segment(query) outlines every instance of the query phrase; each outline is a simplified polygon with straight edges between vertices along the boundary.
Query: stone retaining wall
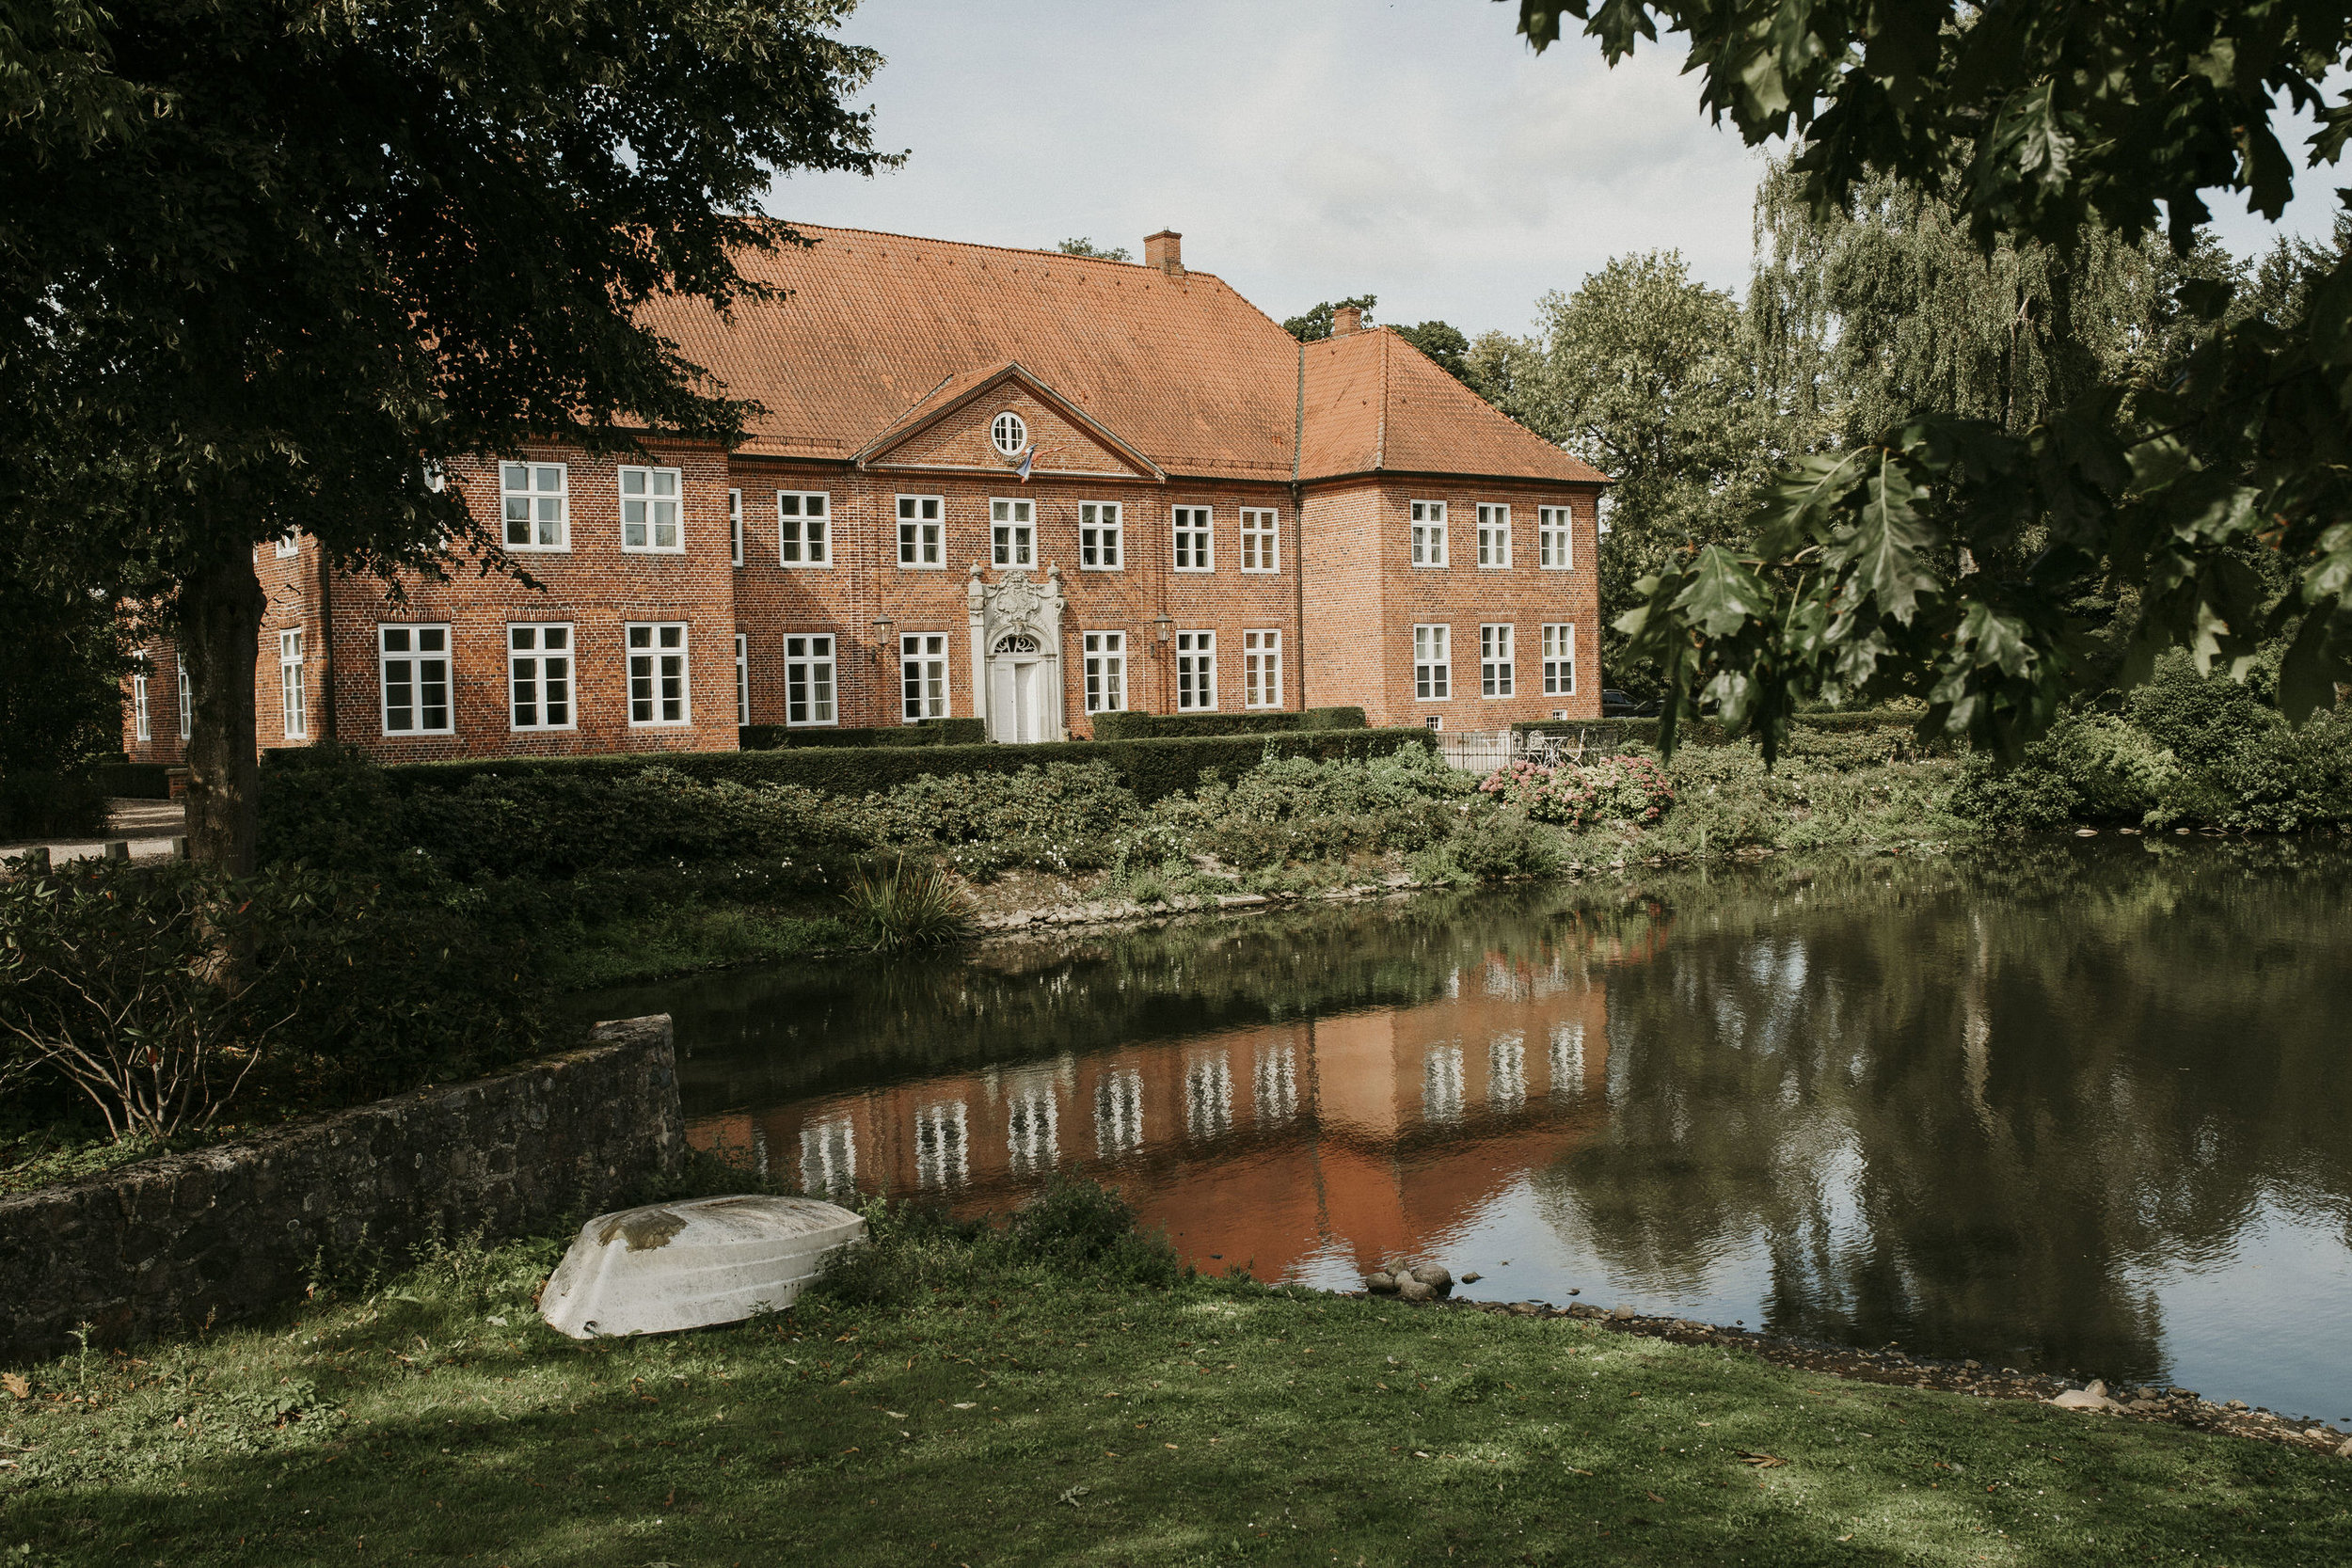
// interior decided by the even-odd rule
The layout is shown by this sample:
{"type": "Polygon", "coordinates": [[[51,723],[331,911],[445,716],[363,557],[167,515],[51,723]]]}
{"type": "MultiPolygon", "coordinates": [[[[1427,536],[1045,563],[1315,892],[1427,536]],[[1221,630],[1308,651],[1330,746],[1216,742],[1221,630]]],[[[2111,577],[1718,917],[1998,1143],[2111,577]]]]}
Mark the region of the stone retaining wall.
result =
{"type": "Polygon", "coordinates": [[[0,1363],[70,1351],[77,1325],[91,1324],[93,1343],[113,1344],[252,1315],[302,1295],[319,1257],[344,1262],[374,1251],[395,1265],[430,1236],[508,1236],[568,1212],[589,1213],[628,1196],[646,1177],[676,1171],[686,1150],[669,1016],[596,1025],[589,1048],[473,1082],[405,1095],[286,1128],[252,1140],[141,1162],[78,1181],[0,1198],[0,1363]]]}

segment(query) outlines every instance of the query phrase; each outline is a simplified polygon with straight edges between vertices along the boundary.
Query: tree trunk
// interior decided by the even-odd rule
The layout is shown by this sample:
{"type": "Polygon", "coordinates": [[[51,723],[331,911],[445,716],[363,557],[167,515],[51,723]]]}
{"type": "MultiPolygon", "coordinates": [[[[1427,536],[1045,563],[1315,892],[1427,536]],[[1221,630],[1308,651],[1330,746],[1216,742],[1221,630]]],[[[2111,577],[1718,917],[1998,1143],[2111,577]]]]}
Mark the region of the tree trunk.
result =
{"type": "Polygon", "coordinates": [[[186,805],[191,858],[243,877],[256,869],[258,832],[258,775],[254,685],[259,630],[266,600],[247,551],[186,580],[180,593],[181,648],[193,691],[192,726],[184,761],[189,770],[186,805]]]}

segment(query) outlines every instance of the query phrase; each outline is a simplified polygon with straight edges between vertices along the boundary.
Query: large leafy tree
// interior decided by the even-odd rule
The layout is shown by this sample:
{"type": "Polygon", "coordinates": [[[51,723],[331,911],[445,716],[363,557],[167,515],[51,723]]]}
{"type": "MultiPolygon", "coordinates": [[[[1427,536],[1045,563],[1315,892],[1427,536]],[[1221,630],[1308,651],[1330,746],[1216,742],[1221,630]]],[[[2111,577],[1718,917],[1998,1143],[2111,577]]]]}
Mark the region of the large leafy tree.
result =
{"type": "MultiPolygon", "coordinates": [[[[1656,574],[1625,629],[1669,674],[1669,723],[1707,703],[1773,745],[1801,697],[1913,694],[1930,704],[1924,722],[2008,750],[2047,724],[2069,695],[2093,680],[2070,607],[2090,584],[2129,586],[2135,602],[2122,677],[2136,678],[2169,646],[2185,645],[2201,669],[2246,667],[2265,639],[2288,639],[2279,689],[2291,718],[2328,704],[2352,672],[2352,258],[2338,253],[2308,278],[2295,321],[2233,309],[2228,281],[2189,277],[2175,298],[2203,328],[2172,381],[2149,386],[2102,373],[2027,428],[1925,403],[1867,439],[1788,466],[1757,514],[1752,551],[1706,545],[1656,574]]],[[[2318,118],[2306,164],[2333,165],[2352,133],[2352,104],[2328,99],[2326,80],[2352,48],[2352,8],[2340,0],[2067,0],[1978,7],[1948,0],[1520,0],[1520,29],[1540,50],[1577,19],[1613,64],[1664,28],[1684,34],[1705,107],[1754,142],[1792,137],[1801,197],[1817,214],[1836,214],[1879,174],[1949,195],[1955,217],[1982,252],[2036,243],[2071,266],[2094,230],[2132,242],[2161,228],[2176,256],[2192,254],[2216,186],[2275,220],[2292,196],[2293,161],[2270,127],[2274,93],[2318,118]]]]}
{"type": "Polygon", "coordinates": [[[852,0],[9,0],[0,39],[0,502],[14,524],[8,571],[44,588],[115,594],[177,632],[196,692],[189,807],[197,855],[242,871],[255,856],[253,664],[262,597],[251,560],[257,544],[298,531],[314,535],[340,566],[379,572],[509,569],[494,540],[432,476],[459,454],[512,451],[529,436],[624,448],[644,429],[732,443],[748,412],[643,321],[642,306],[671,293],[725,306],[758,293],[738,259],[800,238],[752,210],[779,168],[873,169],[867,118],[843,101],[880,62],[832,36],[852,0]]]}

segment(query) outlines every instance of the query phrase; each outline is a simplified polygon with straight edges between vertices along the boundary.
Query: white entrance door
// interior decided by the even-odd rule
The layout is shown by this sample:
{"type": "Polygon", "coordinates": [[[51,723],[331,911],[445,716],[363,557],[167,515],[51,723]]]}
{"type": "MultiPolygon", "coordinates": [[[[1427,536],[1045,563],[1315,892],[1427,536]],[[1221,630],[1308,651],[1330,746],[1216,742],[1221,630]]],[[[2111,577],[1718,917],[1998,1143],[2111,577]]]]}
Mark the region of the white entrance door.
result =
{"type": "Polygon", "coordinates": [[[1004,743],[1034,743],[1044,739],[1043,674],[1047,664],[1038,658],[1020,658],[1000,655],[992,660],[991,712],[995,738],[1004,743]]]}

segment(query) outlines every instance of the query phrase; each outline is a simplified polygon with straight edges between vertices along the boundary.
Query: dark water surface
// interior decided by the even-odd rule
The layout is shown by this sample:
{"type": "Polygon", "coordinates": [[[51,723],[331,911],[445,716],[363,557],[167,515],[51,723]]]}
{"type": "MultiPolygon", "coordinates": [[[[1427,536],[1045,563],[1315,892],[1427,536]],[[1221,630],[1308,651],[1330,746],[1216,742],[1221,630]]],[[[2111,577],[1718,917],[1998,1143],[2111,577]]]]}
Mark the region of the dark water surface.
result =
{"type": "Polygon", "coordinates": [[[725,974],[595,997],[600,1014],[675,1013],[691,1133],[823,1186],[938,1194],[961,1211],[1008,1207],[1055,1169],[1115,1181],[1200,1264],[1341,1288],[1397,1255],[1483,1273],[1470,1296],[1586,1301],[2005,1366],[2169,1382],[2323,1419],[2352,1419],[2352,855],[2326,846],[2110,838],[1938,860],[1776,861],[1733,872],[1661,874],[1633,890],[1566,887],[1311,911],[990,947],[965,961],[809,964],[725,974]]]}

